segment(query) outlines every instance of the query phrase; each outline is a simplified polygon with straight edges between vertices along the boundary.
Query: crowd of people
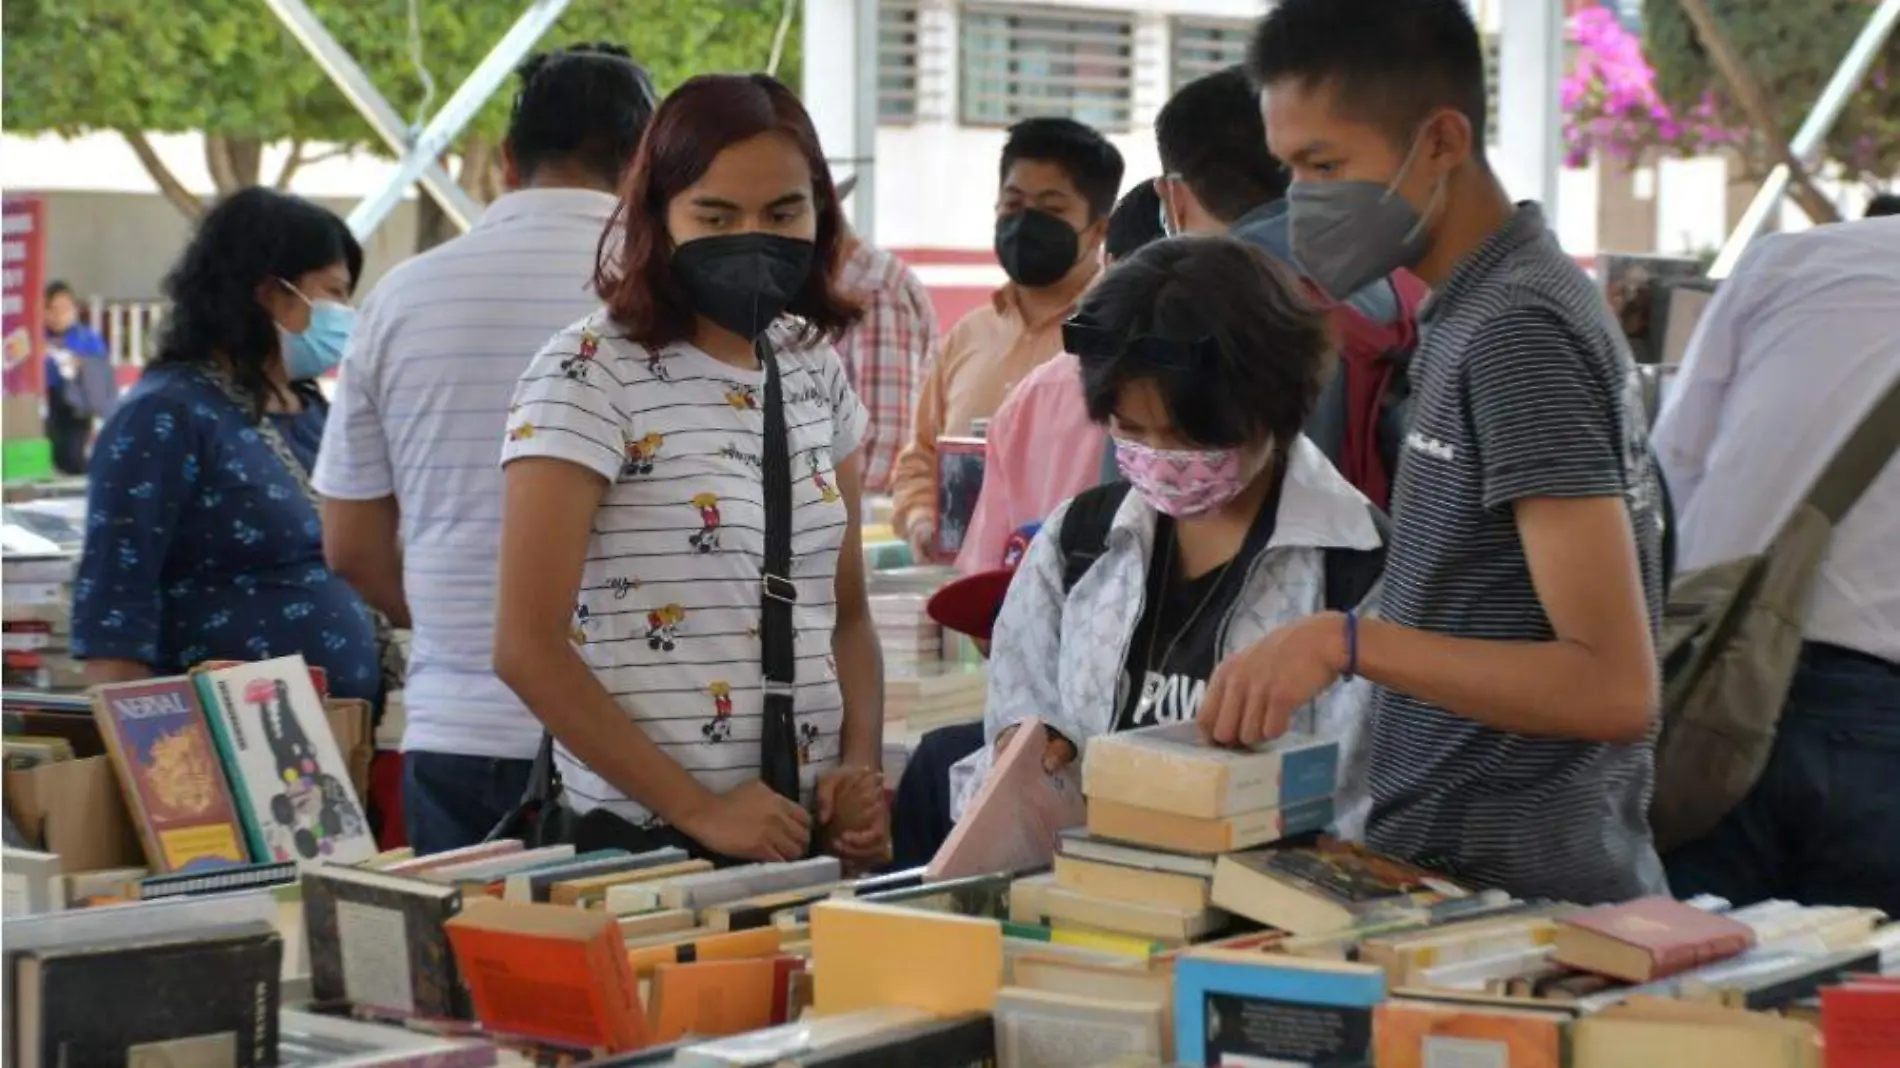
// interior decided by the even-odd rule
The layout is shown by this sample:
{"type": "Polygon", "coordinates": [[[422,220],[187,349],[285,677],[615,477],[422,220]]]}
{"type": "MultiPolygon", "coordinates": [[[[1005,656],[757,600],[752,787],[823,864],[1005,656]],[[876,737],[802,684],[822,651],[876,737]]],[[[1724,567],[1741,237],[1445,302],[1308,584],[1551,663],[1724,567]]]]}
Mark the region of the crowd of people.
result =
{"type": "Polygon", "coordinates": [[[166,283],[173,306],[158,357],[104,425],[91,461],[88,536],[75,594],[72,646],[96,683],[180,672],[203,660],[303,653],[344,697],[405,692],[403,817],[419,852],[471,844],[516,810],[549,743],[578,848],[679,846],[723,862],[835,853],[857,870],[927,860],[1018,723],[1039,717],[1053,771],[1105,733],[1190,720],[1216,745],[1250,745],[1298,730],[1342,743],[1339,834],[1476,884],[1575,902],[1619,901],[1668,890],[1900,907],[1900,567],[1900,464],[1891,464],[1836,532],[1770,770],[1715,835],[1660,856],[1649,823],[1661,682],[1657,632],[1671,570],[1760,551],[1848,429],[1900,376],[1900,220],[1876,219],[1761,240],[1718,294],[1653,438],[1630,352],[1596,285],[1560,246],[1536,203],[1514,203],[1485,157],[1486,78],[1479,36],[1460,0],[1281,0],[1255,30],[1246,63],[1183,86],[1154,123],[1163,174],[1132,184],[1108,138],[1072,118],[1029,118],[1011,128],[998,167],[993,246],[1009,282],[942,335],[915,275],[850,232],[809,116],[790,90],[765,75],[700,75],[662,99],[623,49],[578,45],[524,66],[505,145],[509,189],[468,234],[400,265],[357,302],[363,254],[340,219],[294,196],[250,189],[212,208],[166,283]],[[890,494],[896,533],[940,563],[936,442],[984,430],[986,480],[937,612],[991,652],[985,720],[925,736],[900,784],[881,781],[883,676],[860,535],[866,494],[890,494]],[[405,680],[389,635],[413,630],[405,680]]]}

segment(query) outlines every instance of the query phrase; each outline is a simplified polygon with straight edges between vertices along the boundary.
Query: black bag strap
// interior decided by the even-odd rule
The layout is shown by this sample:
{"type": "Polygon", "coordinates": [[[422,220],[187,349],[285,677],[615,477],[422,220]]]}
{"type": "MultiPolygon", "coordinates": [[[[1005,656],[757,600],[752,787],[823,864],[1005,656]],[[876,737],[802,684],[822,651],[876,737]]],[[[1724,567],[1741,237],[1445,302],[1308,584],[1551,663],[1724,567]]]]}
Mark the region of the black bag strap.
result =
{"type": "Polygon", "coordinates": [[[1065,596],[1105,551],[1108,534],[1115,516],[1130,489],[1130,485],[1123,480],[1091,487],[1075,497],[1071,502],[1059,530],[1058,541],[1064,565],[1062,588],[1065,596]]]}
{"type": "Polygon", "coordinates": [[[1324,607],[1331,611],[1345,611],[1359,608],[1382,577],[1385,568],[1390,525],[1383,511],[1368,503],[1368,513],[1380,537],[1380,546],[1369,549],[1331,547],[1324,549],[1325,581],[1324,607]]]}
{"type": "Polygon", "coordinates": [[[1832,525],[1838,525],[1900,448],[1900,377],[1896,377],[1831,459],[1807,495],[1807,503],[1822,513],[1832,525]]]}
{"type": "Polygon", "coordinates": [[[795,715],[796,649],[792,609],[798,592],[791,578],[792,473],[781,376],[775,347],[767,335],[761,335],[754,347],[764,369],[762,467],[763,539],[760,630],[763,698],[760,779],[778,794],[796,802],[801,797],[795,715]]]}

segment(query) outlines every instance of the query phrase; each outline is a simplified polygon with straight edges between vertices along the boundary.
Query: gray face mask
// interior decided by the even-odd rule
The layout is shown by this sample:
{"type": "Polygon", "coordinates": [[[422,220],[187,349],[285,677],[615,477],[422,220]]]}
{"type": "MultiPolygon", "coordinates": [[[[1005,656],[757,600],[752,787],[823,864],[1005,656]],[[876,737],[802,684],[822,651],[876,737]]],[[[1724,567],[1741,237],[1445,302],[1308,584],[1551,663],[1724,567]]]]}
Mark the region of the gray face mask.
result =
{"type": "MultiPolygon", "coordinates": [[[[1295,181],[1287,190],[1289,238],[1294,259],[1303,273],[1336,301],[1344,301],[1363,288],[1403,268],[1411,268],[1423,259],[1429,248],[1427,221],[1397,191],[1410,169],[1422,140],[1422,130],[1390,184],[1367,181],[1295,181]]],[[[1441,176],[1426,207],[1426,216],[1435,215],[1446,184],[1441,176]]]]}

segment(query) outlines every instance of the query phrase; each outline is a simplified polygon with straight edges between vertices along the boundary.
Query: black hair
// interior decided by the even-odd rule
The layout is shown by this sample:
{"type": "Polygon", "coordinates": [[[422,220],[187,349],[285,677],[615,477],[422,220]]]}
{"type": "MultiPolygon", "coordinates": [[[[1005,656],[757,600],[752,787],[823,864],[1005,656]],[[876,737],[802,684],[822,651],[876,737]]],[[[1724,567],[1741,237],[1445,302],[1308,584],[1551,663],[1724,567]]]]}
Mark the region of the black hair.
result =
{"type": "Polygon", "coordinates": [[[1900,194],[1888,193],[1883,193],[1875,196],[1871,199],[1865,213],[1865,218],[1871,218],[1900,215],[1900,194]]]}
{"type": "Polygon", "coordinates": [[[1338,105],[1357,118],[1380,127],[1395,144],[1408,146],[1422,123],[1435,109],[1452,108],[1463,114],[1471,126],[1473,156],[1482,159],[1486,137],[1486,91],[1483,45],[1465,0],[1282,0],[1260,22],[1250,44],[1248,70],[1262,87],[1290,77],[1307,86],[1326,85],[1334,91],[1338,105]]]}
{"type": "Polygon", "coordinates": [[[1163,170],[1182,179],[1205,208],[1223,222],[1231,223],[1258,207],[1284,197],[1288,183],[1286,167],[1268,151],[1258,92],[1243,68],[1237,65],[1196,79],[1179,89],[1158,113],[1153,126],[1163,170]]]}
{"type": "Polygon", "coordinates": [[[1023,120],[1010,127],[999,166],[999,182],[1005,179],[1013,164],[1024,159],[1051,163],[1062,170],[1089,204],[1091,219],[1102,217],[1112,212],[1124,173],[1124,161],[1119,151],[1100,132],[1078,121],[1064,117],[1037,117],[1023,120]]]}
{"type": "Polygon", "coordinates": [[[1110,215],[1104,246],[1107,256],[1114,260],[1125,258],[1147,244],[1166,236],[1160,221],[1161,200],[1153,180],[1144,180],[1136,185],[1120,199],[1110,215]]]}
{"type": "Polygon", "coordinates": [[[342,220],[326,209],[302,198],[261,187],[251,187],[235,193],[213,206],[164,280],[163,291],[171,302],[158,348],[159,363],[204,364],[227,358],[235,384],[254,400],[253,418],[260,418],[269,389],[263,367],[280,351],[277,326],[258,298],[259,287],[273,280],[293,283],[303,275],[341,263],[346,266],[352,293],[362,274],[363,250],[342,220]]]}
{"type": "Polygon", "coordinates": [[[75,289],[66,281],[57,279],[48,283],[44,288],[43,303],[50,303],[54,298],[62,295],[77,300],[75,289]]]}
{"type": "Polygon", "coordinates": [[[517,168],[524,181],[545,163],[569,161],[615,189],[629,167],[657,105],[657,95],[649,76],[626,49],[609,43],[587,43],[533,56],[516,68],[521,83],[513,102],[506,138],[517,168]]]}
{"type": "Polygon", "coordinates": [[[1181,436],[1205,447],[1233,447],[1271,438],[1282,452],[1291,445],[1310,413],[1334,349],[1326,315],[1308,300],[1298,279],[1274,258],[1252,246],[1227,237],[1182,236],[1150,243],[1110,268],[1081,301],[1076,317],[1099,335],[1120,340],[1111,353],[1078,352],[1088,413],[1096,423],[1107,424],[1126,385],[1141,380],[1154,381],[1181,436]],[[1126,343],[1139,337],[1193,345],[1192,356],[1156,352],[1155,347],[1126,343]]]}

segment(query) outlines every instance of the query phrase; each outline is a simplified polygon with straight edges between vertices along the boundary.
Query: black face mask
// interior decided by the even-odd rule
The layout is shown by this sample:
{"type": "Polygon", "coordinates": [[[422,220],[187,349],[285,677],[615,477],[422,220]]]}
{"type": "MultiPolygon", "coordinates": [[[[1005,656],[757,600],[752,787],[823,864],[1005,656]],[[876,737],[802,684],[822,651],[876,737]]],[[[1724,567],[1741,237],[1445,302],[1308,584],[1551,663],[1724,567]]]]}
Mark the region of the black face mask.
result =
{"type": "Polygon", "coordinates": [[[676,247],[671,265],[699,315],[748,340],[755,339],[788,308],[811,274],[815,243],[762,231],[694,239],[676,247]]]}
{"type": "Polygon", "coordinates": [[[1058,216],[1041,210],[1026,208],[996,220],[994,249],[1003,268],[1013,281],[1028,288],[1040,288],[1056,284],[1074,268],[1079,256],[1079,238],[1077,232],[1058,216]]]}

